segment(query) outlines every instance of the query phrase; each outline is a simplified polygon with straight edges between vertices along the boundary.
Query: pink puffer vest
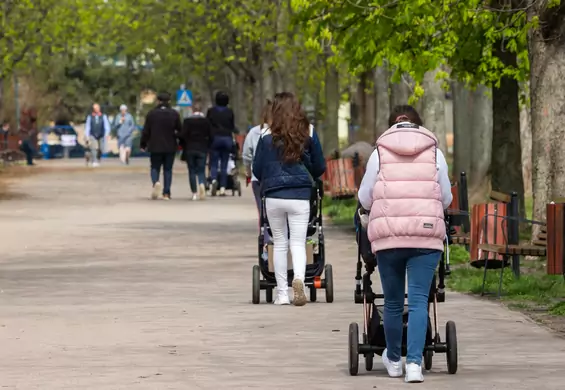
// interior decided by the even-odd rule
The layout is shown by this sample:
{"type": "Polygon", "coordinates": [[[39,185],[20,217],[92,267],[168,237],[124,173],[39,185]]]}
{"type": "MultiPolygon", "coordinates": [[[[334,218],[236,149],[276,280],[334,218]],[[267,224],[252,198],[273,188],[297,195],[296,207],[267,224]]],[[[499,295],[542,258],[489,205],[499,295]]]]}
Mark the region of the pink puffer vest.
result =
{"type": "Polygon", "coordinates": [[[445,236],[444,212],[441,197],[436,160],[437,139],[429,130],[409,123],[399,123],[390,128],[378,139],[376,144],[380,161],[378,180],[373,189],[373,201],[369,218],[368,235],[373,252],[396,248],[415,248],[443,250],[443,243],[445,236]]]}

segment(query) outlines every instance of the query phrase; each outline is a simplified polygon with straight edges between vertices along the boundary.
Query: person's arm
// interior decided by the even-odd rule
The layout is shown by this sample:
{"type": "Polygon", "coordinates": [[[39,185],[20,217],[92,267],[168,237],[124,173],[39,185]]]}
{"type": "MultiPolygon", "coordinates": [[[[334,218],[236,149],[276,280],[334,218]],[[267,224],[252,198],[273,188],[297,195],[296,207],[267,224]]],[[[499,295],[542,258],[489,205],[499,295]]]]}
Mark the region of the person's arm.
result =
{"type": "Polygon", "coordinates": [[[358,191],[358,198],[359,202],[364,209],[369,211],[372,205],[373,199],[373,189],[378,180],[378,176],[380,167],[380,162],[379,157],[378,150],[374,150],[369,159],[367,163],[365,173],[364,175],[358,191]]]}
{"type": "Polygon", "coordinates": [[[110,135],[111,131],[111,125],[110,123],[107,115],[103,115],[103,120],[105,133],[104,136],[107,137],[110,135]]]}
{"type": "Polygon", "coordinates": [[[448,173],[449,169],[445,157],[440,149],[437,149],[436,160],[437,158],[438,178],[438,182],[440,186],[442,199],[443,208],[447,209],[452,202],[453,196],[451,190],[451,184],[448,173]]]}
{"type": "Polygon", "coordinates": [[[255,130],[253,127],[248,133],[245,138],[243,146],[242,155],[242,159],[244,164],[246,168],[250,168],[253,161],[254,150],[254,146],[257,142],[257,137],[261,137],[255,130]]]}
{"type": "Polygon", "coordinates": [[[178,136],[182,130],[182,123],[181,118],[179,113],[175,111],[176,116],[175,121],[175,132],[178,136]]]}
{"type": "Polygon", "coordinates": [[[151,113],[148,113],[146,117],[146,118],[142,132],[140,142],[140,148],[142,149],[146,149],[151,136],[151,113]]]}
{"type": "Polygon", "coordinates": [[[91,131],[91,115],[87,116],[85,124],[85,130],[84,135],[86,140],[89,140],[91,131]]]}
{"type": "Polygon", "coordinates": [[[316,179],[323,175],[326,169],[326,163],[321,144],[318,137],[316,132],[314,130],[311,139],[310,148],[311,168],[310,166],[312,176],[316,179]]]}
{"type": "Polygon", "coordinates": [[[252,172],[259,182],[262,180],[262,176],[264,153],[264,143],[262,138],[260,137],[258,141],[253,159],[252,166],[252,172]]]}

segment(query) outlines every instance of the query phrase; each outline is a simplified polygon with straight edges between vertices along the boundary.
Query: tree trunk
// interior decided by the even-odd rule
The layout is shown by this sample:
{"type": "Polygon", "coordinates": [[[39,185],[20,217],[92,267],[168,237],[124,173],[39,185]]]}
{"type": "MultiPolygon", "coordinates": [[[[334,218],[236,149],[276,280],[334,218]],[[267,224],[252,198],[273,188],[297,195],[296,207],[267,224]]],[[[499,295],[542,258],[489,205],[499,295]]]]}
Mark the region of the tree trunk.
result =
{"type": "Polygon", "coordinates": [[[328,61],[326,61],[325,90],[325,100],[326,104],[325,117],[325,122],[323,138],[323,149],[325,156],[339,150],[339,136],[338,132],[339,112],[340,100],[339,75],[335,65],[328,61]]]}
{"type": "Polygon", "coordinates": [[[253,79],[249,81],[250,87],[252,94],[252,118],[253,122],[252,125],[254,126],[261,123],[261,119],[262,110],[264,103],[262,94],[263,94],[262,82],[258,79],[253,79]]]}
{"type": "Polygon", "coordinates": [[[435,78],[439,70],[426,73],[423,81],[424,95],[421,101],[422,113],[421,113],[424,126],[435,134],[438,140],[440,149],[446,157],[447,155],[445,109],[445,93],[441,87],[441,83],[435,80],[435,78]]]}
{"type": "Polygon", "coordinates": [[[372,144],[376,141],[375,122],[376,117],[375,112],[376,105],[375,100],[374,83],[373,85],[374,75],[373,71],[366,71],[361,74],[359,80],[357,87],[357,97],[356,99],[360,122],[360,126],[355,135],[355,142],[364,141],[372,144]]]}
{"type": "Polygon", "coordinates": [[[389,78],[388,72],[385,65],[376,69],[374,81],[375,85],[376,115],[375,127],[376,127],[376,138],[377,138],[388,129],[388,118],[390,114],[389,78]]]}
{"type": "Polygon", "coordinates": [[[243,76],[241,72],[238,72],[233,75],[233,104],[235,119],[236,126],[241,135],[247,131],[248,120],[247,119],[247,108],[248,106],[245,101],[245,82],[243,76]]]}
{"type": "Polygon", "coordinates": [[[398,105],[407,105],[412,92],[409,85],[407,76],[403,76],[401,80],[397,83],[390,85],[390,105],[391,109],[398,105]]]}
{"type": "Polygon", "coordinates": [[[529,105],[522,105],[520,112],[520,129],[522,156],[522,167],[524,187],[525,196],[532,196],[532,137],[530,115],[529,105]]]}
{"type": "Polygon", "coordinates": [[[484,191],[488,183],[488,177],[491,158],[492,140],[492,102],[485,94],[487,89],[481,86],[472,92],[460,83],[454,83],[453,89],[454,155],[453,169],[452,173],[455,180],[461,172],[467,172],[469,192],[474,196],[484,196],[484,191]]]}
{"type": "MultiPolygon", "coordinates": [[[[519,197],[520,215],[525,217],[524,188],[520,136],[519,84],[515,79],[508,77],[502,77],[500,81],[500,88],[493,88],[493,134],[491,168],[491,184],[493,190],[508,193],[516,191],[519,197]]],[[[516,55],[508,51],[497,50],[497,55],[505,65],[516,65],[516,55]]]]}
{"type": "MultiPolygon", "coordinates": [[[[540,18],[539,28],[531,32],[529,39],[530,67],[531,72],[530,85],[532,142],[534,213],[533,218],[537,220],[546,220],[546,204],[553,199],[565,196],[565,156],[563,152],[565,148],[565,111],[562,106],[565,99],[565,34],[565,1],[556,7],[546,9],[547,2],[538,2],[530,0],[529,18],[536,16],[540,18]]],[[[535,235],[539,228],[534,228],[535,235]]]]}

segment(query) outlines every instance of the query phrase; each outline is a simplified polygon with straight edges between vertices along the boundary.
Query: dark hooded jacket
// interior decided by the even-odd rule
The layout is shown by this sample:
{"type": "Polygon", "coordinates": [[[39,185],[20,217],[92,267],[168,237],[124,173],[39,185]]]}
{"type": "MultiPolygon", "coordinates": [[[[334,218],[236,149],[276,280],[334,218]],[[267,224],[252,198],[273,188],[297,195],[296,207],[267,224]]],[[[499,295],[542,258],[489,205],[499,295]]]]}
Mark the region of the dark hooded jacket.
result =
{"type": "Polygon", "coordinates": [[[233,134],[237,132],[235,126],[233,111],[228,107],[229,101],[229,97],[224,92],[218,92],[215,99],[216,105],[209,109],[206,116],[210,122],[212,130],[211,133],[213,137],[223,136],[228,137],[232,137],[233,134]]]}

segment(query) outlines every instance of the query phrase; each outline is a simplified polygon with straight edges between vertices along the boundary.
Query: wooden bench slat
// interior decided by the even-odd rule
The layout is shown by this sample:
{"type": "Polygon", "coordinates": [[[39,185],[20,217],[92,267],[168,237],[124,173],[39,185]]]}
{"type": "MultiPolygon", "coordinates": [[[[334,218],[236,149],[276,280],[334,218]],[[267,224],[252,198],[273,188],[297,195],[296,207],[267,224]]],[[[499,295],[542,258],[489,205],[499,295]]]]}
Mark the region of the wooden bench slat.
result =
{"type": "Polygon", "coordinates": [[[547,244],[548,243],[544,240],[533,240],[532,244],[535,246],[540,246],[545,247],[547,244]]]}
{"type": "Polygon", "coordinates": [[[469,236],[467,235],[457,235],[455,236],[450,236],[450,237],[452,244],[463,245],[469,245],[471,241],[469,236]]]}
{"type": "Polygon", "coordinates": [[[546,248],[537,246],[525,245],[509,245],[487,244],[479,244],[478,248],[483,251],[495,253],[503,255],[513,255],[536,256],[545,256],[546,252],[546,248]]]}
{"type": "Polygon", "coordinates": [[[542,240],[547,240],[547,233],[546,232],[538,234],[537,239],[542,240]]]}
{"type": "Polygon", "coordinates": [[[511,199],[511,196],[508,194],[503,193],[495,191],[491,191],[490,196],[489,196],[491,200],[497,201],[505,203],[509,203],[511,199]]]}

